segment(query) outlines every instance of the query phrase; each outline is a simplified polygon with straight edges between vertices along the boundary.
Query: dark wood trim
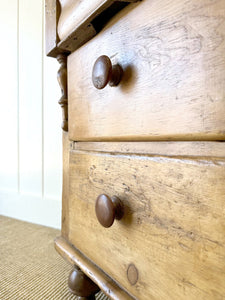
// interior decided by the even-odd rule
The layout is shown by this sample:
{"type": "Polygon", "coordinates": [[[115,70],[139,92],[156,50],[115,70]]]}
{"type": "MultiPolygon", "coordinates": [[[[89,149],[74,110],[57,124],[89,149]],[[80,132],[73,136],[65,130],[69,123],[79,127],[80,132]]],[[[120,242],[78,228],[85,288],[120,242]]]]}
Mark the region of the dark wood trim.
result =
{"type": "Polygon", "coordinates": [[[74,266],[73,270],[70,272],[68,280],[68,284],[70,292],[84,300],[94,300],[95,298],[95,294],[99,292],[100,290],[98,286],[87,276],[83,272],[79,267],[75,266],[74,266]]]}
{"type": "Polygon", "coordinates": [[[68,102],[67,75],[67,56],[62,54],[58,54],[57,57],[58,62],[60,63],[60,68],[59,68],[57,76],[58,82],[60,86],[62,95],[58,102],[60,105],[62,109],[62,124],[61,126],[64,131],[68,131],[68,102]]]}

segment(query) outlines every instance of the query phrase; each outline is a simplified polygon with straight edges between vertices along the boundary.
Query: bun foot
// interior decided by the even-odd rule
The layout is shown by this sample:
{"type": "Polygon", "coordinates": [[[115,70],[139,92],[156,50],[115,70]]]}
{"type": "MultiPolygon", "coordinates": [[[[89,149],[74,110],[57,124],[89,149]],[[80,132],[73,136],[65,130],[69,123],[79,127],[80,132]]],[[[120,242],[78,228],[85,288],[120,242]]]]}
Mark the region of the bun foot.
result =
{"type": "Polygon", "coordinates": [[[78,297],[78,300],[95,300],[95,295],[91,295],[93,296],[85,297],[78,297]]]}
{"type": "Polygon", "coordinates": [[[74,294],[80,297],[77,299],[82,300],[94,300],[95,298],[95,294],[100,290],[98,286],[88,277],[83,273],[79,267],[75,266],[73,270],[71,272],[69,276],[68,281],[69,290],[74,294]]]}

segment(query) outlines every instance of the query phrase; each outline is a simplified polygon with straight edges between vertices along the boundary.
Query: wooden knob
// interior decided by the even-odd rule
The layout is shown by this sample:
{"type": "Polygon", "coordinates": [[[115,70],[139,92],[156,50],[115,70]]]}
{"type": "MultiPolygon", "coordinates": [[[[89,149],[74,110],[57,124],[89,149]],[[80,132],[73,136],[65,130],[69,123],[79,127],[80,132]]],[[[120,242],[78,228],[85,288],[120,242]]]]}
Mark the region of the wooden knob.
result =
{"type": "Polygon", "coordinates": [[[111,226],[112,226],[113,223],[115,219],[120,220],[123,216],[124,211],[122,202],[121,201],[118,197],[114,196],[111,199],[108,195],[102,194],[97,197],[95,205],[95,210],[97,218],[99,222],[102,226],[107,228],[111,226]]]}
{"type": "Polygon", "coordinates": [[[112,65],[111,61],[108,56],[102,55],[96,61],[93,67],[92,74],[92,81],[94,86],[98,89],[102,89],[109,83],[110,86],[114,86],[118,85],[122,77],[123,71],[120,65],[112,65]]]}

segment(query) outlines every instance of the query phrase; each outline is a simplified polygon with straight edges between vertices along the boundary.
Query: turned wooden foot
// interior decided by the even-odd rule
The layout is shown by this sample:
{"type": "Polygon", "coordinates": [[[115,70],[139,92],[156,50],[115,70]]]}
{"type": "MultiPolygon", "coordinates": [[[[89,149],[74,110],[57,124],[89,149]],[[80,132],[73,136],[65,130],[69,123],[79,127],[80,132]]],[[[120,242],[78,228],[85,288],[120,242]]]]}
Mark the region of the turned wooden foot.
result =
{"type": "Polygon", "coordinates": [[[73,270],[71,272],[68,279],[68,285],[71,292],[76,295],[79,296],[79,300],[94,300],[95,298],[95,294],[100,290],[98,286],[88,277],[76,266],[75,266],[73,270]]]}
{"type": "Polygon", "coordinates": [[[95,295],[92,295],[88,297],[78,297],[78,300],[95,300],[95,295]]]}

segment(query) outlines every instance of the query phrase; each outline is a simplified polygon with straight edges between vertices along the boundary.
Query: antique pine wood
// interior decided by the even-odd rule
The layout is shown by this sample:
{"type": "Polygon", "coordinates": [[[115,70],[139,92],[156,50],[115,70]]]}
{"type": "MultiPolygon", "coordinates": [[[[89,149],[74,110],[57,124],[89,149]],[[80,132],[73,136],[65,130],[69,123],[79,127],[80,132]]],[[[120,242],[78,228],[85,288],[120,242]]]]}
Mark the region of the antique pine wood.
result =
{"type": "MultiPolygon", "coordinates": [[[[111,5],[116,1],[114,0],[82,0],[78,1],[70,0],[59,0],[61,7],[61,11],[60,18],[58,24],[58,33],[61,40],[67,38],[74,30],[76,28],[85,21],[91,18],[92,19],[111,5]]],[[[118,0],[124,2],[134,2],[138,0],[118,0]]]]}
{"type": "MultiPolygon", "coordinates": [[[[58,47],[67,51],[74,51],[84,43],[96,35],[99,30],[98,28],[100,24],[101,20],[95,20],[99,15],[103,13],[107,13],[107,9],[111,8],[118,10],[122,9],[124,5],[121,5],[121,3],[131,2],[135,2],[139,0],[121,0],[117,1],[113,0],[81,0],[77,1],[71,0],[59,0],[61,8],[61,12],[59,18],[57,30],[60,40],[58,47]]],[[[105,19],[109,19],[109,12],[108,15],[103,18],[105,19]]]]}
{"type": "Polygon", "coordinates": [[[63,198],[62,205],[62,226],[61,231],[62,235],[66,238],[68,238],[68,234],[69,230],[68,226],[69,226],[68,218],[69,206],[68,208],[69,192],[69,156],[70,146],[71,144],[68,139],[68,132],[63,131],[62,144],[63,142],[63,177],[62,196],[62,200],[63,198]]]}
{"type": "Polygon", "coordinates": [[[58,50],[57,45],[59,41],[59,38],[57,32],[57,25],[60,12],[60,6],[58,1],[52,0],[47,0],[49,1],[45,1],[45,12],[46,16],[45,21],[46,19],[45,35],[46,39],[45,46],[46,54],[50,56],[56,57],[59,51],[58,50]]]}
{"type": "MultiPolygon", "coordinates": [[[[120,7],[117,1],[105,0],[61,0],[61,14],[58,1],[46,0],[47,32],[46,54],[60,59],[63,76],[59,74],[62,96],[60,104],[64,107],[68,95],[68,120],[66,115],[67,107],[63,110],[63,162],[62,227],[61,236],[55,240],[56,250],[79,271],[72,271],[69,286],[75,294],[92,299],[86,292],[90,283],[85,274],[113,300],[185,299],[189,300],[202,299],[219,300],[225,298],[225,184],[225,144],[224,140],[225,62],[224,50],[225,46],[225,2],[221,0],[181,0],[146,0],[130,4],[106,24],[102,21],[111,19],[114,3],[120,7]],[[124,72],[122,80],[117,87],[106,86],[103,90],[97,90],[92,84],[92,69],[97,58],[102,55],[108,55],[113,65],[120,64],[124,72]],[[99,222],[96,215],[96,199],[102,198],[102,194],[113,200],[115,196],[122,201],[124,214],[121,220],[115,219],[110,228],[104,228],[99,222]],[[69,123],[69,132],[65,132],[67,119],[69,123]],[[67,68],[68,83],[64,80],[67,68]],[[78,49],[67,57],[69,52],[78,49]]],[[[114,208],[107,202],[111,211],[114,217],[114,208]]]]}
{"type": "Polygon", "coordinates": [[[77,249],[68,242],[68,239],[61,237],[55,238],[55,247],[58,252],[62,257],[73,265],[77,265],[83,272],[85,274],[94,282],[104,291],[106,295],[115,300],[130,300],[135,299],[123,290],[109,277],[100,269],[92,262],[87,258],[77,249]]]}
{"type": "Polygon", "coordinates": [[[159,155],[166,156],[170,156],[177,157],[175,156],[185,157],[194,156],[203,157],[224,157],[225,153],[225,142],[201,142],[195,141],[197,142],[71,142],[71,149],[75,150],[79,150],[97,152],[109,152],[113,153],[115,152],[119,153],[148,154],[159,156],[159,155]]]}
{"type": "Polygon", "coordinates": [[[176,1],[167,0],[159,1],[150,1],[146,0],[129,5],[114,17],[107,26],[94,38],[69,56],[68,61],[69,87],[69,119],[77,120],[69,124],[69,138],[78,141],[151,140],[223,140],[225,136],[225,58],[224,54],[225,50],[225,2],[204,0],[176,1]],[[106,55],[110,57],[113,64],[119,63],[125,72],[120,84],[116,87],[107,86],[101,91],[95,89],[91,81],[91,74],[94,63],[100,55],[106,55]]]}
{"type": "Polygon", "coordinates": [[[70,158],[69,221],[69,241],[110,276],[139,299],[222,299],[225,294],[225,230],[225,187],[224,183],[225,173],[225,158],[198,157],[178,158],[145,155],[103,154],[88,152],[71,151],[70,158]],[[100,193],[118,196],[124,204],[125,210],[124,217],[119,221],[115,221],[112,227],[106,229],[99,224],[95,215],[95,200],[100,193]],[[138,271],[138,279],[136,284],[132,285],[127,277],[128,268],[132,263],[138,271]]]}

